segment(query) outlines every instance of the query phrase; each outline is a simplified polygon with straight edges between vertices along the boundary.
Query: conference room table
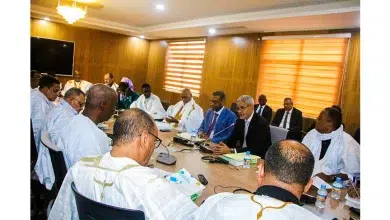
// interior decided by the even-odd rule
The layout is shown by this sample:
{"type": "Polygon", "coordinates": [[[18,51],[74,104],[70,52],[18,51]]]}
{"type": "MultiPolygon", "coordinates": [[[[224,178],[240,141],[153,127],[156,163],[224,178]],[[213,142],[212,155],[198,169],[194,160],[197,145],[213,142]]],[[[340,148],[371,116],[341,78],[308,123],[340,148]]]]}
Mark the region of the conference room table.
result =
{"type": "MultiPolygon", "coordinates": [[[[190,172],[193,177],[197,178],[198,174],[203,174],[206,178],[208,182],[202,194],[195,202],[199,207],[204,200],[216,193],[225,192],[233,192],[234,189],[242,188],[254,193],[257,189],[257,166],[253,165],[247,169],[240,167],[235,167],[231,165],[204,162],[200,159],[204,156],[212,156],[212,154],[204,153],[197,150],[192,147],[188,147],[184,145],[173,142],[173,137],[176,135],[177,131],[164,132],[159,131],[158,137],[162,140],[162,142],[169,150],[170,154],[176,157],[176,164],[172,165],[167,165],[157,162],[156,162],[154,167],[162,170],[173,173],[183,168],[190,172]],[[187,150],[181,151],[184,149],[189,149],[187,150]]],[[[304,205],[304,207],[324,219],[344,219],[348,220],[350,216],[349,206],[345,206],[345,201],[340,202],[338,208],[330,208],[330,198],[328,197],[326,201],[326,206],[323,213],[319,213],[314,205],[304,205]]],[[[114,118],[104,123],[109,126],[103,131],[110,136],[113,132],[113,128],[114,118]]],[[[161,152],[166,152],[166,149],[161,145],[155,152],[152,157],[161,152]]],[[[311,195],[315,195],[316,191],[312,190],[311,195]]],[[[241,194],[246,192],[237,192],[241,194]]]]}

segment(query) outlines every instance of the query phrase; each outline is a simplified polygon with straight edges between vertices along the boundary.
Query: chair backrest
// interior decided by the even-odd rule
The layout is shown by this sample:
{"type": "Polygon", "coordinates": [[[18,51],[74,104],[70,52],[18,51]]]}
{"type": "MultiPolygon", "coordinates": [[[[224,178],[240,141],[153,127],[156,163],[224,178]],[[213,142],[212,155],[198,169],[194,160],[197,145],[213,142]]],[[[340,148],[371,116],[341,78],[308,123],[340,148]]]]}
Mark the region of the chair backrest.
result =
{"type": "Polygon", "coordinates": [[[279,141],[284,140],[286,139],[288,132],[288,131],[289,130],[285,129],[270,125],[270,129],[271,139],[272,144],[273,144],[279,141]]]}
{"type": "Polygon", "coordinates": [[[37,159],[38,155],[37,148],[35,142],[33,130],[32,124],[32,120],[30,119],[30,149],[31,155],[30,153],[31,170],[31,172],[33,168],[34,170],[35,163],[37,159]]]}
{"type": "Polygon", "coordinates": [[[42,132],[41,137],[41,141],[45,147],[49,150],[50,157],[52,164],[55,177],[55,180],[53,186],[54,193],[57,194],[60,189],[67,172],[67,170],[63,154],[61,150],[53,143],[52,143],[48,132],[44,131],[46,132],[42,132]]]}
{"type": "Polygon", "coordinates": [[[80,194],[77,189],[74,183],[72,181],[71,187],[75,197],[77,209],[78,211],[79,219],[89,219],[93,220],[100,219],[123,219],[140,220],[144,220],[145,216],[143,211],[137,210],[126,209],[104,204],[90,199],[80,194]]]}
{"type": "Polygon", "coordinates": [[[237,109],[237,104],[234,102],[233,102],[230,107],[230,110],[234,113],[235,113],[236,116],[239,117],[237,109]]]}

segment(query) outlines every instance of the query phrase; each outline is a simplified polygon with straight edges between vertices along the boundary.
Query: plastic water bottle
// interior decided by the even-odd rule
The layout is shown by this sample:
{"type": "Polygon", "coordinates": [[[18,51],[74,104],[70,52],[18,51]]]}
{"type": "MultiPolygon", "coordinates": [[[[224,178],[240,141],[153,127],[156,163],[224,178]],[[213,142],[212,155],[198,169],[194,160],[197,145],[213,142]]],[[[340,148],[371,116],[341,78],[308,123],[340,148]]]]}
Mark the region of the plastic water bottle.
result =
{"type": "Polygon", "coordinates": [[[339,199],[340,201],[341,193],[341,192],[343,185],[341,181],[341,178],[339,177],[337,177],[335,182],[334,182],[332,186],[333,186],[331,194],[331,198],[338,201],[339,199]]]}
{"type": "Polygon", "coordinates": [[[194,128],[191,132],[190,136],[190,140],[193,146],[195,146],[195,142],[197,138],[197,133],[195,129],[194,128]]]}
{"type": "Polygon", "coordinates": [[[245,156],[244,159],[244,163],[243,168],[250,168],[250,162],[251,158],[250,155],[250,151],[247,151],[245,156]]]}
{"type": "Polygon", "coordinates": [[[317,198],[315,204],[316,207],[321,213],[325,207],[325,201],[327,196],[326,185],[324,185],[322,184],[320,189],[317,192],[317,198]]]}

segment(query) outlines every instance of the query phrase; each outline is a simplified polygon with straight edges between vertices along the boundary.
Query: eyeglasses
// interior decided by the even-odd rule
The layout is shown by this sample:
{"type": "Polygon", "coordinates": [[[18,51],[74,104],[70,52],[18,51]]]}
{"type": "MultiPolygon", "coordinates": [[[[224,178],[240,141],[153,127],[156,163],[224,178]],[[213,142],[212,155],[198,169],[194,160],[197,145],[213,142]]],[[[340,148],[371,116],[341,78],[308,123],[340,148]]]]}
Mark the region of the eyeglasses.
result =
{"type": "Polygon", "coordinates": [[[162,142],[162,140],[150,132],[148,130],[148,133],[154,137],[155,137],[155,149],[157,149],[160,145],[162,142]]]}
{"type": "Polygon", "coordinates": [[[246,105],[248,106],[237,106],[237,110],[240,111],[244,110],[245,109],[251,105],[246,105]]]}
{"type": "Polygon", "coordinates": [[[71,98],[77,101],[81,109],[82,108],[83,108],[85,104],[86,103],[81,102],[77,99],[75,98],[71,98]]]}

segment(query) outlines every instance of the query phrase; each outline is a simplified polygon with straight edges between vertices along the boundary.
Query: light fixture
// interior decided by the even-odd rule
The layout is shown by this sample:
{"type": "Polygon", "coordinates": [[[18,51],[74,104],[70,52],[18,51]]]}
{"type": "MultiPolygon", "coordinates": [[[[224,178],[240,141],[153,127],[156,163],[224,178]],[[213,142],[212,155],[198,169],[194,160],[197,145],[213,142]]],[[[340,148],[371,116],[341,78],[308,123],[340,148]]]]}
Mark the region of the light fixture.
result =
{"type": "Polygon", "coordinates": [[[44,20],[46,21],[50,21],[50,18],[49,17],[45,17],[44,20]]]}
{"type": "Polygon", "coordinates": [[[208,34],[215,34],[216,32],[217,31],[213,28],[209,28],[208,32],[210,33],[208,34]]]}
{"type": "Polygon", "coordinates": [[[145,38],[144,35],[141,35],[140,38],[144,39],[145,38]]]}
{"type": "Polygon", "coordinates": [[[161,11],[165,10],[165,6],[162,4],[157,4],[156,7],[156,9],[161,11]]]}
{"type": "Polygon", "coordinates": [[[63,16],[66,21],[70,24],[72,24],[78,20],[84,18],[87,11],[87,7],[85,5],[84,7],[78,6],[79,5],[75,2],[73,2],[69,5],[62,5],[61,6],[60,1],[58,1],[57,12],[62,16],[63,16]]]}

